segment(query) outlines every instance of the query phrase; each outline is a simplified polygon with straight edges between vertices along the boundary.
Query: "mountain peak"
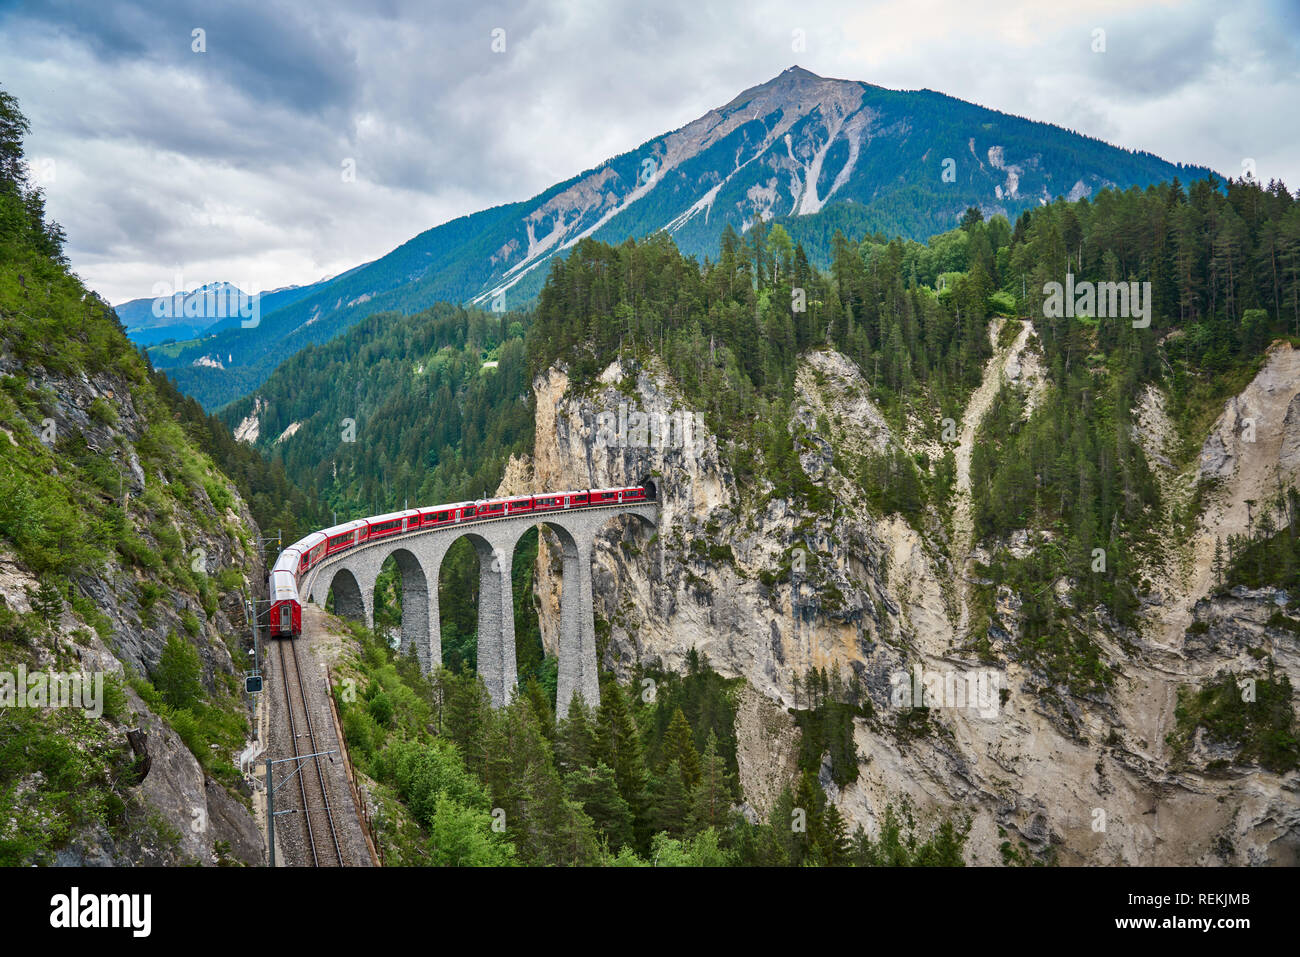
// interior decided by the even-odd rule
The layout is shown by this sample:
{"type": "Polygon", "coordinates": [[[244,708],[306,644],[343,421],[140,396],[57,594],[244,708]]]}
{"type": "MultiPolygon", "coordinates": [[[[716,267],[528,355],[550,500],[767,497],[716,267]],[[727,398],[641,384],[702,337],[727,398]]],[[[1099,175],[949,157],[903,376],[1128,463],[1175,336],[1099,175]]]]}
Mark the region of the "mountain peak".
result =
{"type": "Polygon", "coordinates": [[[253,336],[236,327],[175,357],[157,356],[184,386],[202,384],[206,403],[219,406],[261,380],[250,373],[219,382],[211,368],[193,369],[195,359],[209,352],[243,365],[256,364],[263,378],[283,356],[281,342],[321,341],[364,316],[388,309],[405,310],[440,300],[524,304],[543,286],[552,257],[563,256],[585,237],[615,243],[664,231],[685,253],[701,258],[716,255],[721,234],[728,226],[742,234],[758,222],[779,219],[815,265],[827,261],[834,229],[859,236],[878,231],[917,240],[954,228],[969,207],[1013,219],[1058,195],[1077,200],[1109,185],[1145,187],[1177,175],[1186,180],[1209,174],[1208,169],[1176,167],[1147,154],[1132,154],[1062,130],[934,93],[890,90],[857,80],[824,77],[796,64],[677,129],[670,131],[513,207],[502,207],[434,228],[382,258],[319,285],[262,298],[262,324],[253,336]],[[833,204],[835,212],[821,221],[813,218],[833,204]]]}

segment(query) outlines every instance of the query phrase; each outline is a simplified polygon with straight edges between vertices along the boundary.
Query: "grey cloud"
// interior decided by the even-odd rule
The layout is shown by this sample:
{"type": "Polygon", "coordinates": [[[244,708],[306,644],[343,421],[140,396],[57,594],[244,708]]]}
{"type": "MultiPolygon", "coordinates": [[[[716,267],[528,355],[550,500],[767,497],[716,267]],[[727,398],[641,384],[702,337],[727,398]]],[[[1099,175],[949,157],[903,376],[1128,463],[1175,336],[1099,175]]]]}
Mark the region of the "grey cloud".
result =
{"type": "Polygon", "coordinates": [[[85,45],[93,58],[105,64],[138,61],[185,67],[199,74],[210,70],[220,82],[242,89],[251,99],[282,103],[303,111],[320,112],[349,102],[360,79],[355,52],[349,42],[346,18],[339,18],[329,5],[297,4],[274,0],[170,0],[164,3],[131,2],[87,3],[76,0],[55,0],[46,3],[20,5],[6,22],[6,29],[19,32],[48,26],[85,45]],[[192,30],[205,30],[206,53],[192,51],[192,30]]]}

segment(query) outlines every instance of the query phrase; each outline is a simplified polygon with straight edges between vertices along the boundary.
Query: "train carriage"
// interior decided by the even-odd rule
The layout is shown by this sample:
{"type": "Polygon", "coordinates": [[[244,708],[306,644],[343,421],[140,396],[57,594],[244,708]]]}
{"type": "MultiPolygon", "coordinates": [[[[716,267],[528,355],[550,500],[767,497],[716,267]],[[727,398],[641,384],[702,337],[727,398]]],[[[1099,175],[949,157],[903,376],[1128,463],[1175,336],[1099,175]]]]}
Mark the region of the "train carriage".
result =
{"type": "Polygon", "coordinates": [[[271,638],[296,637],[301,633],[301,612],[296,577],[293,572],[283,569],[276,569],[271,573],[270,584],[271,603],[269,615],[269,630],[271,638]]]}
{"type": "Polygon", "coordinates": [[[506,500],[495,499],[493,500],[478,500],[474,506],[476,519],[486,519],[503,517],[506,513],[506,500]]]}
{"type": "Polygon", "coordinates": [[[516,497],[505,500],[506,510],[506,514],[511,515],[527,513],[534,511],[534,496],[527,496],[525,497],[516,497]]]}
{"type": "Polygon", "coordinates": [[[407,531],[407,522],[413,515],[418,522],[420,518],[420,508],[410,508],[403,512],[390,512],[386,515],[377,515],[372,519],[364,520],[368,527],[367,540],[375,538],[385,538],[394,534],[401,534],[407,531]]]}
{"type": "Polygon", "coordinates": [[[366,520],[356,520],[325,530],[324,534],[327,539],[326,555],[332,555],[366,541],[367,525],[366,520]]]}

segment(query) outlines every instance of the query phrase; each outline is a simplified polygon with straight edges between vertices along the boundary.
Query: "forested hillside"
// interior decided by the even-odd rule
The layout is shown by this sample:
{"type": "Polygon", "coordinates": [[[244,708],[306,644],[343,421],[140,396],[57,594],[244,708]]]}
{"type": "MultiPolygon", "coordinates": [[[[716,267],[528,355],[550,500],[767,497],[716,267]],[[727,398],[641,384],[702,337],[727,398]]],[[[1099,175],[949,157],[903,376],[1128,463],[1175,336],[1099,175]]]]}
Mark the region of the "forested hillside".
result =
{"type": "MultiPolygon", "coordinates": [[[[253,396],[235,403],[220,413],[222,437],[233,427],[253,442],[257,452],[240,442],[244,455],[271,462],[274,477],[284,476],[321,502],[316,527],[402,508],[480,498],[495,492],[509,457],[531,451],[533,436],[533,404],[523,337],[527,315],[490,313],[442,304],[412,315],[376,314],[325,345],[309,347],[281,365],[253,396]]],[[[476,664],[478,561],[468,541],[461,541],[448,554],[440,578],[444,661],[455,669],[476,664]]],[[[517,613],[517,656],[523,677],[538,676],[553,698],[555,691],[554,661],[544,662],[532,590],[537,533],[526,536],[514,565],[517,613]]],[[[390,564],[377,585],[376,622],[381,629],[395,626],[401,613],[396,567],[390,564]]],[[[297,499],[285,503],[276,521],[286,523],[297,499]]],[[[308,529],[300,520],[294,527],[305,533],[308,529]]]]}
{"type": "MultiPolygon", "coordinates": [[[[698,267],[662,235],[614,247],[587,239],[554,265],[529,332],[527,361],[520,338],[528,319],[485,315],[445,306],[407,318],[379,315],[325,346],[310,348],[287,362],[258,394],[225,410],[225,422],[258,421],[258,444],[300,482],[316,489],[340,518],[481,495],[495,487],[507,456],[530,450],[532,422],[530,376],[559,360],[580,387],[615,358],[660,355],[714,432],[728,437],[725,453],[741,487],[757,500],[790,495],[821,511],[834,507],[826,490],[808,478],[798,459],[806,439],[788,427],[799,355],[830,345],[857,362],[870,384],[870,397],[909,446],[867,455],[853,467],[865,499],[922,527],[946,528],[955,469],[943,423],[957,419],[993,348],[988,323],[996,316],[1029,317],[1050,387],[1027,423],[1019,391],[1003,390],[983,423],[970,468],[976,540],[1003,539],[1018,528],[1044,529],[1056,536],[1054,547],[1025,560],[998,559],[991,577],[1029,588],[1037,621],[1051,619],[1044,595],[1029,586],[1070,575],[1088,600],[1103,601],[1119,623],[1131,623],[1142,594],[1133,570],[1160,549],[1154,534],[1163,504],[1130,415],[1147,384],[1166,391],[1183,462],[1193,455],[1215,410],[1250,378],[1270,340],[1300,329],[1300,211],[1281,184],[1199,182],[1187,190],[1177,181],[1144,190],[1104,191],[1095,201],[1059,202],[1027,212],[1014,224],[970,210],[959,228],[923,244],[874,235],[855,242],[837,232],[831,269],[819,272],[782,226],[756,225],[743,236],[726,230],[717,260],[698,267]],[[1043,288],[1071,272],[1078,281],[1150,281],[1153,317],[1149,329],[1101,318],[1044,319],[1043,288]],[[1108,574],[1087,576],[1097,546],[1107,549],[1108,574]]],[[[1079,636],[1061,633],[1034,652],[1083,687],[1109,679],[1079,636]]],[[[449,645],[457,659],[472,661],[472,609],[453,600],[443,607],[460,622],[449,645]]],[[[454,565],[472,591],[469,555],[454,565]]],[[[1193,519],[1194,501],[1175,517],[1184,525],[1193,519]]]]}
{"type": "MultiPolygon", "coordinates": [[[[45,216],[43,195],[26,180],[22,140],[28,126],[12,97],[0,91],[0,528],[0,671],[6,679],[0,734],[0,864],[260,863],[263,851],[234,758],[250,734],[249,707],[239,675],[246,666],[243,598],[264,573],[255,539],[257,530],[236,488],[181,424],[184,414],[126,338],[112,310],[71,274],[62,250],[63,232],[45,216]],[[56,708],[52,688],[45,707],[13,701],[13,674],[21,668],[102,680],[102,699],[56,708]],[[189,827],[197,813],[213,824],[200,830],[189,827]]],[[[263,470],[253,463],[245,474],[259,479],[263,470]]]]}
{"type": "Polygon", "coordinates": [[[785,787],[766,821],[744,807],[735,776],[735,680],[725,681],[699,655],[691,654],[684,675],[639,669],[630,685],[604,680],[598,709],[577,706],[557,725],[551,701],[530,681],[508,707],[495,711],[475,674],[442,670],[428,679],[358,627],[353,630],[361,649],[344,673],[365,691],[353,701],[337,693],[346,738],[358,768],[378,783],[380,845],[388,865],[823,866],[961,866],[969,821],[945,820],[929,827],[916,821],[909,808],[888,806],[877,838],[849,825],[824,792],[811,766],[785,787]],[[789,825],[802,812],[804,827],[789,825]]]}
{"type": "MultiPolygon", "coordinates": [[[[1281,184],[1176,182],[1029,209],[1013,223],[969,209],[958,227],[922,243],[879,235],[831,235],[829,268],[820,271],[782,223],[724,232],[716,261],[686,258],[665,234],[613,247],[588,238],[553,265],[534,314],[501,316],[442,305],[411,316],[383,313],[283,364],[258,392],[223,411],[221,419],[319,497],[338,518],[483,495],[495,488],[509,455],[531,452],[534,423],[532,378],[559,363],[579,394],[616,358],[628,369],[660,363],[708,424],[748,509],[781,498],[821,516],[834,515],[838,500],[801,460],[828,423],[802,424],[796,375],[809,352],[832,348],[855,363],[894,440],[852,459],[833,448],[835,464],[878,515],[896,514],[944,547],[953,566],[961,565],[953,433],[994,355],[1022,337],[1042,380],[1038,389],[994,382],[969,463],[969,511],[979,558],[968,569],[970,612],[957,639],[987,662],[1013,657],[1075,695],[1106,695],[1118,665],[1048,587],[1064,578],[1078,607],[1103,607],[1111,628],[1135,628],[1170,526],[1185,536],[1202,506],[1199,494],[1172,503],[1154,473],[1133,412],[1157,390],[1172,427],[1171,469],[1191,463],[1222,404],[1251,380],[1272,340],[1300,332],[1300,211],[1281,184]],[[1150,283],[1150,325],[1110,316],[1049,317],[1045,286],[1071,280],[1150,283]],[[999,588],[1016,595],[1020,624],[1009,639],[999,614],[999,588]],[[1024,552],[1007,544],[1027,531],[1047,544],[1024,552]]],[[[612,862],[664,851],[672,840],[687,859],[784,860],[850,861],[854,854],[834,818],[814,848],[780,847],[744,819],[674,831],[666,821],[695,821],[663,758],[630,772],[598,758],[566,765],[566,735],[636,737],[648,751],[672,714],[629,701],[629,717],[606,712],[553,726],[554,660],[542,658],[533,583],[537,539],[530,535],[514,560],[521,701],[500,715],[475,710],[475,559],[467,547],[449,555],[441,576],[445,672],[428,685],[376,643],[363,657],[365,704],[346,703],[348,737],[377,781],[412,815],[393,843],[414,861],[447,845],[431,838],[455,820],[482,838],[472,853],[493,860],[612,862]],[[569,844],[529,843],[532,824],[503,841],[480,818],[491,806],[533,807],[545,791],[569,844]],[[475,755],[494,748],[497,734],[518,745],[538,793],[523,794],[475,755]],[[394,730],[445,710],[458,751],[402,742],[394,730]],[[444,815],[419,781],[428,775],[467,775],[444,815]]],[[[798,806],[831,807],[813,774],[827,752],[838,786],[855,779],[854,720],[870,718],[868,698],[842,690],[796,713],[806,742],[798,806]]],[[[1222,580],[1257,582],[1275,564],[1279,582],[1293,578],[1294,525],[1261,524],[1263,542],[1225,542],[1222,580]]],[[[1288,767],[1291,713],[1284,678],[1265,687],[1282,702],[1267,724],[1269,761],[1288,767]]],[[[380,632],[394,628],[400,611],[395,569],[381,576],[375,614],[380,632]]],[[[718,761],[730,762],[725,726],[687,718],[696,756],[703,760],[711,731],[718,761]]],[[[960,853],[963,832],[950,820],[925,858],[960,853]]],[[[1212,698],[1186,721],[1222,722],[1212,698]]],[[[628,697],[608,676],[602,712],[628,697]]],[[[862,862],[881,854],[859,841],[862,862]]]]}
{"type": "Polygon", "coordinates": [[[478,498],[496,488],[508,456],[530,448],[532,411],[520,316],[491,314],[442,304],[412,316],[380,313],[327,344],[306,348],[285,362],[257,393],[224,409],[219,417],[232,429],[256,421],[256,447],[284,468],[297,484],[318,490],[327,507],[344,519],[414,505],[478,498]]]}
{"type": "MultiPolygon", "coordinates": [[[[1095,201],[1057,202],[1022,215],[1013,228],[998,216],[987,222],[971,210],[958,230],[936,236],[928,245],[876,236],[853,242],[837,233],[830,274],[817,273],[783,227],[756,226],[743,238],[725,232],[718,261],[699,269],[662,236],[616,247],[584,240],[567,261],[554,263],[529,339],[533,371],[562,360],[577,383],[588,382],[615,357],[660,353],[717,434],[728,436],[727,453],[741,480],[762,477],[779,491],[803,483],[787,421],[797,356],[806,349],[830,345],[856,361],[872,385],[871,396],[898,429],[939,440],[944,418],[957,415],[991,351],[987,322],[995,314],[1029,317],[1039,334],[1053,385],[1050,402],[1024,434],[996,420],[989,425],[976,464],[980,531],[999,534],[1031,517],[1047,526],[1064,519],[1084,540],[1092,538],[1078,523],[1108,530],[1118,506],[1132,524],[1150,498],[1150,480],[1125,427],[1140,384],[1157,380],[1167,386],[1189,453],[1209,412],[1248,377],[1274,336],[1300,333],[1300,208],[1280,184],[1229,183],[1222,191],[1206,180],[1186,191],[1177,181],[1145,190],[1105,191],[1095,201]],[[1064,280],[1067,270],[1078,279],[1151,281],[1155,312],[1150,329],[1098,318],[1043,319],[1044,283],[1064,280]],[[1039,512],[1023,497],[1038,475],[1039,512]],[[1019,455],[998,447],[1005,440],[1024,444],[1019,455]]],[[[922,463],[917,499],[901,503],[906,512],[943,493],[940,463],[922,463]]],[[[911,473],[917,463],[897,462],[891,470],[911,473]]]]}

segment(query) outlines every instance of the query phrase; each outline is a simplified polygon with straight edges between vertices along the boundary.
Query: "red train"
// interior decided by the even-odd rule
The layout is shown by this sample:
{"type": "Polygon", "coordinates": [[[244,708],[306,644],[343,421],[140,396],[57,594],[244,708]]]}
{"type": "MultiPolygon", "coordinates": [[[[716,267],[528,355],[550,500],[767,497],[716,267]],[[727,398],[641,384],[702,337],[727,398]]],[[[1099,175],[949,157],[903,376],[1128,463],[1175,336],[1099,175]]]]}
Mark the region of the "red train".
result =
{"type": "Polygon", "coordinates": [[[558,492],[458,503],[403,511],[350,522],[310,534],[281,552],[269,575],[270,637],[297,637],[301,632],[301,608],[298,585],[303,575],[326,557],[377,539],[444,527],[537,513],[645,502],[652,497],[645,486],[622,488],[558,492]]]}

